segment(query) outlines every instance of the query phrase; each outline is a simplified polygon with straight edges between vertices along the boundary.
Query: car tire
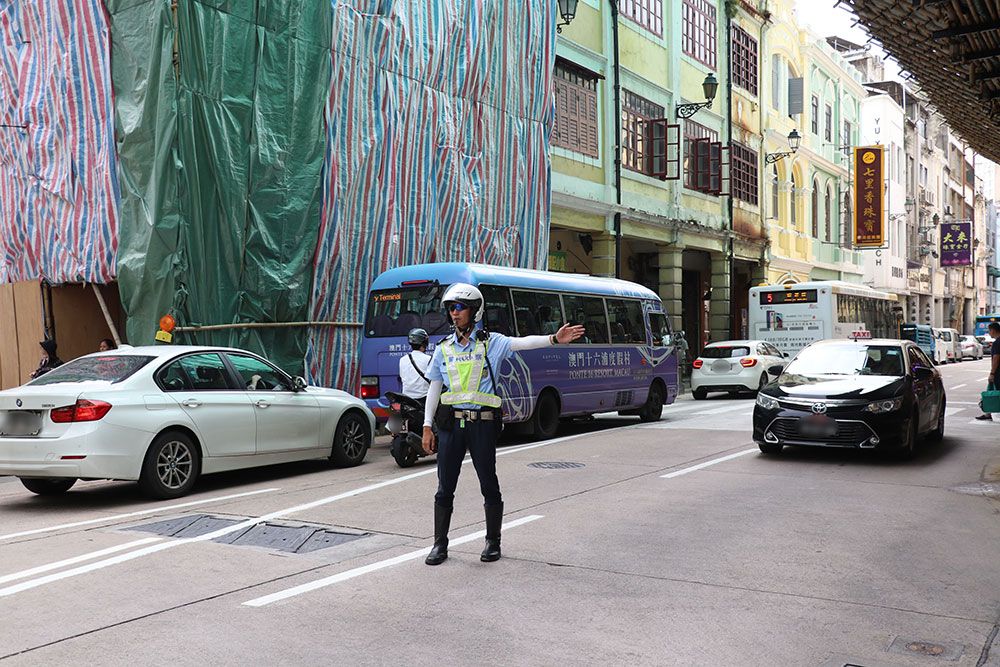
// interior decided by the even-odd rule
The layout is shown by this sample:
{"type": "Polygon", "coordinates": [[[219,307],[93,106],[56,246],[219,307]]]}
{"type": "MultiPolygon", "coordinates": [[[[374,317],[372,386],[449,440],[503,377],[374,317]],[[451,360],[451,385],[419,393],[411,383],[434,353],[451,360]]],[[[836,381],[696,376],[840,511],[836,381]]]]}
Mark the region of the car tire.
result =
{"type": "Polygon", "coordinates": [[[665,398],[663,390],[658,382],[654,382],[650,387],[647,399],[639,412],[639,417],[641,422],[652,422],[659,421],[662,415],[665,398]]]}
{"type": "Polygon", "coordinates": [[[145,495],[157,499],[170,499],[180,497],[190,492],[200,473],[200,451],[191,438],[181,431],[167,431],[157,436],[148,449],[144,460],[139,480],[139,487],[145,495]]]}
{"type": "Polygon", "coordinates": [[[758,443],[758,447],[763,454],[770,456],[780,455],[783,449],[783,445],[779,443],[758,443]]]}
{"type": "Polygon", "coordinates": [[[707,390],[703,388],[699,388],[692,391],[693,397],[696,400],[705,400],[707,397],[707,390]]]}
{"type": "Polygon", "coordinates": [[[757,389],[753,393],[754,396],[758,395],[761,390],[768,384],[768,375],[766,372],[761,375],[759,383],[757,389]]]}
{"type": "Polygon", "coordinates": [[[372,434],[368,420],[361,413],[354,411],[349,411],[342,415],[336,430],[329,460],[337,467],[354,467],[362,463],[372,442],[372,434]]]}
{"type": "Polygon", "coordinates": [[[63,494],[71,488],[76,482],[77,478],[19,478],[24,487],[28,490],[37,495],[44,496],[51,496],[63,494]]]}
{"type": "Polygon", "coordinates": [[[910,417],[907,432],[906,440],[899,448],[896,452],[896,458],[903,461],[912,459],[916,455],[917,441],[917,423],[918,418],[915,411],[910,417]]]}
{"type": "Polygon", "coordinates": [[[929,442],[942,442],[944,435],[945,421],[946,399],[942,398],[937,426],[926,435],[926,440],[929,442]]]}
{"type": "Polygon", "coordinates": [[[545,440],[554,437],[558,431],[560,420],[559,404],[555,395],[551,390],[541,392],[530,421],[532,434],[535,440],[545,440]]]}

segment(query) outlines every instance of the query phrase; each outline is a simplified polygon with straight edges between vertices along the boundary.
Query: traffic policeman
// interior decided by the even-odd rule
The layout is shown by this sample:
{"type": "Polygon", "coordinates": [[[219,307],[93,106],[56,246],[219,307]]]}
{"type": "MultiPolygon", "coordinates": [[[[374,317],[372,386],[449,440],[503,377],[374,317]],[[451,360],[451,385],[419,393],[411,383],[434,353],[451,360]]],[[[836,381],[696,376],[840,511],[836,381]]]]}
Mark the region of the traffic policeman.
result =
{"type": "Polygon", "coordinates": [[[584,326],[564,324],[555,334],[512,337],[475,328],[484,315],[484,298],[474,285],[455,283],[448,288],[441,299],[455,331],[437,345],[427,373],[431,382],[426,400],[422,444],[427,454],[437,451],[438,486],[434,506],[434,544],[425,561],[427,565],[438,565],[447,558],[448,534],[458,479],[466,452],[470,454],[478,476],[484,501],[486,525],[486,545],[480,557],[483,562],[497,561],[501,556],[500,535],[503,513],[503,504],[496,471],[496,444],[501,426],[501,400],[495,380],[503,362],[517,351],[573,342],[584,334],[584,326]],[[436,447],[431,425],[437,421],[438,441],[436,447]]]}

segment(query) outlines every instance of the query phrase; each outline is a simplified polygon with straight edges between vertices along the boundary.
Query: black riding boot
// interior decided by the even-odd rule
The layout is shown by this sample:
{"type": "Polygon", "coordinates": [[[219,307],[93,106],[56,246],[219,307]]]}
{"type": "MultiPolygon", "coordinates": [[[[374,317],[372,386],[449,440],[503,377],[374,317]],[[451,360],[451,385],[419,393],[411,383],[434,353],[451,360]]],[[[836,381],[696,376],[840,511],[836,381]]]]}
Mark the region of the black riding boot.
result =
{"type": "Polygon", "coordinates": [[[503,519],[503,503],[496,505],[484,505],[486,521],[486,530],[485,547],[481,554],[481,562],[492,562],[500,559],[501,555],[500,543],[501,541],[501,527],[503,519]]]}
{"type": "Polygon", "coordinates": [[[434,508],[434,532],[435,540],[432,548],[425,560],[426,565],[438,565],[448,558],[448,534],[452,512],[452,508],[448,508],[435,503],[434,508]]]}

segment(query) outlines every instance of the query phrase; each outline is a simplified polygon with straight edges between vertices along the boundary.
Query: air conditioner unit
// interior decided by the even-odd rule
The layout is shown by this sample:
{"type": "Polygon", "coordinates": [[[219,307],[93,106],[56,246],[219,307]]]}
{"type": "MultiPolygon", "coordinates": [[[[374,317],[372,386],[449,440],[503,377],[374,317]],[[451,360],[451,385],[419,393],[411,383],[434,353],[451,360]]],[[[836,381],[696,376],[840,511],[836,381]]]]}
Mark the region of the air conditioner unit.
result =
{"type": "Polygon", "coordinates": [[[933,191],[928,189],[922,189],[920,196],[921,203],[929,206],[933,206],[935,202],[935,197],[933,191]]]}

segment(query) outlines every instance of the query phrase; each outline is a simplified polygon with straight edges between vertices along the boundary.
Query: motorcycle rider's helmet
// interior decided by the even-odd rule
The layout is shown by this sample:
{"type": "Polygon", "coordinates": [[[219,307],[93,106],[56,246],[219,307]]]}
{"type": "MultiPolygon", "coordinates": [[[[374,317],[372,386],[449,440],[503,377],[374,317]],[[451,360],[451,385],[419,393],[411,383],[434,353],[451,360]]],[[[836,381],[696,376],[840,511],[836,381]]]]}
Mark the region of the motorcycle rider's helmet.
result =
{"type": "Polygon", "coordinates": [[[426,330],[422,328],[414,328],[409,331],[407,339],[412,348],[416,349],[427,346],[429,342],[429,336],[426,330]]]}
{"type": "Polygon", "coordinates": [[[451,303],[458,302],[473,310],[474,313],[473,322],[480,322],[484,313],[484,301],[482,293],[474,286],[466,283],[455,283],[447,289],[442,298],[442,304],[445,309],[447,315],[451,303]]]}

